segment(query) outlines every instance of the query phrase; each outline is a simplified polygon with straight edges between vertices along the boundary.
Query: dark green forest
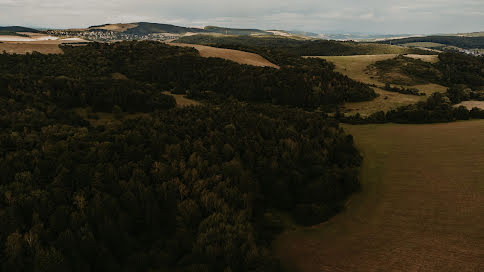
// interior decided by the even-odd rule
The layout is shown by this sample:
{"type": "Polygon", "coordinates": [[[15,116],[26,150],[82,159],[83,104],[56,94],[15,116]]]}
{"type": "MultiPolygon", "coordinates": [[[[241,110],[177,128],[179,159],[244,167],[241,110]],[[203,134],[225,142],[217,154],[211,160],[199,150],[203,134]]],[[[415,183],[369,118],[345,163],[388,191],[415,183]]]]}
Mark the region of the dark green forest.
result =
{"type": "Polygon", "coordinates": [[[303,111],[292,106],[310,107],[354,99],[351,91],[340,96],[337,91],[353,87],[357,95],[366,94],[365,86],[333,72],[330,64],[318,61],[304,62],[309,66],[276,69],[245,66],[222,60],[201,58],[195,50],[148,42],[124,42],[110,45],[94,43],[84,47],[64,47],[64,55],[29,54],[25,55],[0,54],[0,253],[0,271],[280,271],[279,261],[272,256],[270,244],[275,235],[285,227],[282,215],[299,224],[308,225],[324,221],[341,209],[347,197],[360,188],[356,173],[362,161],[350,135],[346,135],[335,120],[320,113],[303,111]],[[189,89],[191,94],[209,90],[217,95],[214,105],[208,99],[205,106],[176,108],[174,99],[160,91],[189,89]],[[94,113],[113,112],[113,120],[102,124],[94,123],[78,114],[79,108],[94,113]],[[324,91],[315,88],[314,82],[329,87],[324,91]],[[316,96],[321,100],[309,103],[316,96]]]}

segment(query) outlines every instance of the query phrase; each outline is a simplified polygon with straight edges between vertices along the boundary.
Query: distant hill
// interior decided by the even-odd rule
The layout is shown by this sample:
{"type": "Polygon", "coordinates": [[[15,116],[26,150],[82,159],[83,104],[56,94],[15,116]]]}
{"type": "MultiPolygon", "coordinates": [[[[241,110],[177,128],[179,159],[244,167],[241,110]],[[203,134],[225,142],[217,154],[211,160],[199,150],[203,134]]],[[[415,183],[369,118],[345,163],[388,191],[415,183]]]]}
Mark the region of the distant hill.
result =
{"type": "Polygon", "coordinates": [[[138,25],[123,32],[129,34],[134,34],[143,35],[157,33],[166,33],[183,34],[189,32],[201,33],[206,31],[204,29],[184,27],[167,24],[150,23],[146,22],[142,22],[138,23],[134,23],[138,25]]]}
{"type": "Polygon", "coordinates": [[[187,27],[179,26],[168,24],[164,24],[144,22],[136,22],[138,23],[114,24],[107,24],[92,26],[85,30],[90,31],[110,31],[119,32],[127,34],[140,35],[146,35],[158,33],[187,34],[186,33],[212,34],[215,33],[217,34],[243,36],[256,35],[265,35],[272,36],[276,35],[285,36],[292,36],[296,35],[305,36],[315,36],[315,33],[311,33],[311,35],[307,35],[303,32],[298,32],[298,33],[286,31],[269,31],[257,29],[246,29],[230,28],[214,26],[207,26],[203,28],[187,27]]]}
{"type": "Polygon", "coordinates": [[[268,37],[240,36],[226,36],[214,37],[210,35],[194,35],[180,38],[175,42],[196,44],[247,51],[255,53],[261,54],[265,57],[264,52],[269,51],[276,51],[280,53],[296,56],[327,56],[360,55],[387,54],[429,54],[430,52],[418,49],[386,45],[383,44],[334,41],[318,39],[310,40],[300,40],[278,36],[268,37]]]}
{"type": "Polygon", "coordinates": [[[228,28],[213,26],[207,26],[203,29],[207,32],[213,33],[217,33],[231,35],[249,35],[258,34],[269,35],[273,35],[272,33],[265,31],[257,29],[240,29],[228,28]]]}
{"type": "Polygon", "coordinates": [[[27,32],[38,33],[39,31],[35,29],[19,26],[9,26],[5,27],[0,27],[0,32],[27,32]]]}
{"type": "Polygon", "coordinates": [[[388,40],[384,41],[380,41],[377,43],[386,43],[386,44],[390,43],[396,45],[400,45],[420,43],[427,43],[440,44],[444,46],[453,46],[466,49],[484,48],[484,36],[475,36],[471,37],[463,36],[426,36],[424,37],[414,37],[388,40]]]}

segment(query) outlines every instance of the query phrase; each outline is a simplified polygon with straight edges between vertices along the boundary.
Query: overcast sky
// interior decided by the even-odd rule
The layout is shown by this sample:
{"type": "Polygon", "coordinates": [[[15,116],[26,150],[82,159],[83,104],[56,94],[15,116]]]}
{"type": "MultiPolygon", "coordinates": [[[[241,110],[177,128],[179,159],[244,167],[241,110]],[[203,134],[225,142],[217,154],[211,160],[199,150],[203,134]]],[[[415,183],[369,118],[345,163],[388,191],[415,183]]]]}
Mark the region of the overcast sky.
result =
{"type": "Polygon", "coordinates": [[[56,28],[85,27],[96,24],[144,21],[162,23],[168,23],[186,26],[199,26],[212,25],[232,27],[313,31],[318,33],[339,32],[389,33],[405,33],[418,34],[484,31],[484,0],[330,0],[206,0],[202,1],[190,0],[40,0],[0,0],[0,25],[19,25],[56,28]]]}

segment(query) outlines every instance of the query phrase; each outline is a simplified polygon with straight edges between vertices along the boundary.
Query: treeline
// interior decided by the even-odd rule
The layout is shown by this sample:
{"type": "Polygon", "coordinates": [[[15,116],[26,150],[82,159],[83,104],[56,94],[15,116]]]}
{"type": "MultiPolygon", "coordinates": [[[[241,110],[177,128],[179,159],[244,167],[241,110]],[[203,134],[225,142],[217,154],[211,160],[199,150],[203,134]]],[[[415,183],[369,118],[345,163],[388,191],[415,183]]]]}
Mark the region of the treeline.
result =
{"type": "Polygon", "coordinates": [[[241,65],[221,59],[200,57],[196,49],[171,46],[156,42],[123,42],[112,44],[104,44],[92,43],[83,47],[64,46],[64,55],[51,55],[31,54],[24,56],[4,54],[0,56],[0,72],[7,74],[18,74],[37,79],[44,77],[58,77],[63,76],[74,80],[107,77],[114,73],[119,73],[134,81],[152,85],[148,89],[188,91],[194,97],[207,97],[206,93],[213,93],[223,97],[234,97],[240,100],[262,102],[311,108],[340,104],[346,101],[363,101],[372,99],[377,96],[374,91],[364,84],[355,81],[334,71],[334,66],[326,61],[313,59],[301,60],[292,66],[285,66],[279,69],[241,65]]]}
{"type": "Polygon", "coordinates": [[[484,110],[480,109],[476,107],[470,110],[463,106],[454,107],[455,103],[462,102],[459,100],[451,100],[455,98],[451,94],[455,91],[449,91],[445,94],[439,93],[435,93],[424,102],[398,107],[397,109],[386,112],[381,111],[374,113],[367,117],[364,117],[357,113],[356,115],[346,116],[342,113],[337,112],[336,118],[345,123],[356,124],[383,123],[423,123],[431,123],[450,122],[458,120],[479,119],[484,119],[484,110]]]}
{"type": "MultiPolygon", "coordinates": [[[[259,53],[265,56],[273,54],[282,54],[290,56],[336,56],[355,55],[378,54],[434,54],[426,50],[400,47],[370,43],[361,43],[350,41],[344,41],[322,40],[318,39],[312,40],[300,40],[288,38],[276,37],[260,37],[242,36],[218,37],[211,35],[195,35],[178,38],[175,42],[207,45],[217,47],[233,49],[259,53]]],[[[278,60],[284,63],[284,59],[278,60]]]]}
{"type": "Polygon", "coordinates": [[[439,56],[439,61],[435,63],[431,63],[420,60],[407,57],[401,55],[395,58],[376,62],[373,66],[377,68],[380,76],[384,81],[387,73],[395,70],[411,78],[410,82],[392,82],[395,84],[404,84],[409,85],[430,82],[447,86],[462,84],[477,90],[483,88],[484,84],[484,57],[479,57],[456,53],[441,53],[439,56]]]}
{"type": "Polygon", "coordinates": [[[387,82],[383,88],[383,89],[387,91],[400,93],[403,94],[413,95],[420,96],[425,96],[426,94],[422,92],[415,88],[396,87],[394,85],[393,87],[388,83],[387,82]]]}
{"type": "Polygon", "coordinates": [[[442,44],[467,49],[484,48],[484,37],[473,37],[451,36],[427,36],[425,37],[414,37],[397,39],[393,39],[389,41],[380,41],[377,43],[384,44],[389,44],[389,43],[397,45],[398,44],[402,44],[420,42],[429,42],[442,44]]]}

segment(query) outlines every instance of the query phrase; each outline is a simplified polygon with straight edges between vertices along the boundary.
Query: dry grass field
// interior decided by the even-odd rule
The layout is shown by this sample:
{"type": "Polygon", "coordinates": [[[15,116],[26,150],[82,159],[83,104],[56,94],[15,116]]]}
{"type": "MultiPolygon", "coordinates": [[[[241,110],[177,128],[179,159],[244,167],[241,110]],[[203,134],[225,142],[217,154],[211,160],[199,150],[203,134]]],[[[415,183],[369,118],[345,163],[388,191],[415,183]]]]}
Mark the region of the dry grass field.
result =
{"type": "Polygon", "coordinates": [[[0,53],[4,52],[11,54],[22,54],[31,53],[35,51],[40,53],[47,54],[61,54],[64,52],[58,47],[61,42],[57,41],[41,41],[37,42],[6,42],[0,43],[0,53]]]}
{"type": "Polygon", "coordinates": [[[168,44],[177,46],[188,47],[192,47],[198,50],[202,57],[214,57],[221,58],[232,61],[242,64],[265,67],[271,67],[279,69],[280,67],[270,62],[257,54],[236,50],[218,48],[207,46],[191,44],[173,43],[168,43],[168,44]]]}
{"type": "Polygon", "coordinates": [[[465,101],[458,104],[454,105],[456,107],[463,106],[470,110],[475,107],[479,108],[484,110],[484,101],[465,101]]]}
{"type": "MultiPolygon", "coordinates": [[[[381,95],[372,101],[349,103],[345,104],[345,113],[350,114],[359,113],[364,116],[370,115],[370,114],[381,110],[386,111],[402,106],[412,104],[426,99],[426,96],[421,96],[407,95],[394,92],[389,92],[382,89],[385,83],[380,81],[377,75],[368,69],[369,66],[379,61],[395,58],[398,55],[392,54],[384,54],[380,55],[367,55],[345,56],[329,56],[319,57],[327,60],[335,64],[337,71],[353,79],[361,82],[378,86],[374,91],[381,95]]],[[[446,87],[436,84],[431,83],[412,86],[427,94],[427,96],[435,92],[446,92],[446,87]]],[[[407,55],[408,57],[415,58],[430,62],[438,62],[438,55],[407,55]]],[[[406,87],[401,85],[393,85],[395,86],[406,87]]],[[[405,75],[393,75],[402,77],[405,75]]]]}
{"type": "Polygon", "coordinates": [[[365,159],[361,171],[362,191],[351,197],[346,209],[326,223],[317,226],[304,228],[300,227],[281,235],[274,244],[274,250],[290,271],[313,272],[356,271],[380,271],[471,272],[484,271],[484,140],[484,120],[427,125],[407,125],[387,124],[383,125],[343,126],[354,138],[365,159]]]}
{"type": "Polygon", "coordinates": [[[130,29],[134,28],[138,26],[138,24],[108,24],[108,25],[96,27],[92,27],[89,29],[98,29],[112,31],[119,32],[123,32],[130,29]]]}
{"type": "Polygon", "coordinates": [[[173,94],[167,91],[164,91],[163,94],[168,95],[170,95],[174,97],[177,105],[179,107],[192,106],[196,106],[202,104],[199,102],[185,97],[185,95],[179,94],[173,94]]]}
{"type": "Polygon", "coordinates": [[[21,34],[28,35],[28,37],[14,36],[0,36],[0,53],[4,52],[11,54],[24,54],[28,53],[37,52],[44,54],[62,54],[63,52],[58,46],[64,43],[78,43],[87,42],[86,40],[75,38],[59,39],[56,37],[40,33],[18,32],[21,34]]]}

